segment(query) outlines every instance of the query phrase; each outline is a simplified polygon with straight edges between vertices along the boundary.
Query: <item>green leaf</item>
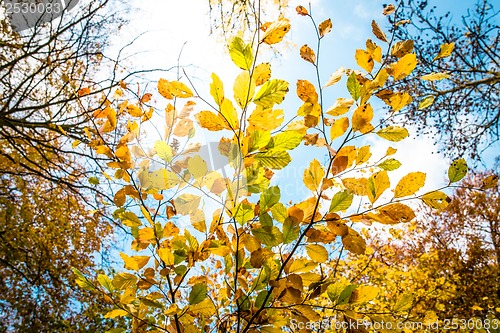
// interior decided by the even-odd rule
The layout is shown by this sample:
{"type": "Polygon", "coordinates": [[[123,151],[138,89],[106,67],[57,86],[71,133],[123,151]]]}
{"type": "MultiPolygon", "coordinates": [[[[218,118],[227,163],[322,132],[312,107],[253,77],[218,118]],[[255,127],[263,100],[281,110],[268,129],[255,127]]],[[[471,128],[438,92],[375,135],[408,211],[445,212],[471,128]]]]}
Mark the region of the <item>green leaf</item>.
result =
{"type": "Polygon", "coordinates": [[[418,108],[420,110],[424,109],[430,106],[434,103],[435,97],[436,96],[430,95],[425,97],[420,101],[418,108]]]}
{"type": "Polygon", "coordinates": [[[410,310],[412,308],[413,300],[413,295],[411,294],[403,294],[400,298],[396,303],[393,310],[395,312],[401,312],[410,310]]]}
{"type": "Polygon", "coordinates": [[[254,159],[258,162],[263,166],[272,169],[282,169],[288,165],[291,161],[290,155],[285,151],[277,151],[273,150],[263,153],[258,153],[254,155],[254,159]]]}
{"type": "Polygon", "coordinates": [[[90,184],[94,185],[98,185],[100,182],[98,178],[96,177],[90,177],[88,180],[90,184]]]}
{"type": "Polygon", "coordinates": [[[268,188],[261,194],[260,199],[260,208],[261,212],[265,212],[266,211],[277,203],[278,203],[281,195],[279,186],[273,186],[268,188]]]}
{"type": "Polygon", "coordinates": [[[278,134],[271,138],[271,141],[268,148],[274,150],[291,150],[296,148],[302,141],[303,135],[295,131],[285,131],[278,134]]]}
{"type": "Polygon", "coordinates": [[[338,192],[333,196],[329,210],[330,214],[331,213],[339,211],[344,211],[350,207],[352,203],[353,199],[353,195],[351,191],[347,190],[340,192],[338,192]]]}
{"type": "Polygon", "coordinates": [[[350,94],[354,100],[358,100],[360,98],[361,94],[362,85],[359,83],[356,77],[356,75],[353,71],[349,77],[347,81],[347,88],[350,94]]]}
{"type": "Polygon", "coordinates": [[[73,273],[77,276],[75,281],[78,285],[80,287],[85,290],[95,290],[95,288],[93,284],[77,269],[73,267],[72,268],[73,273]]]}
{"type": "Polygon", "coordinates": [[[397,169],[402,165],[398,160],[391,158],[392,159],[388,159],[377,165],[380,168],[387,171],[392,171],[397,169]]]}
{"type": "Polygon", "coordinates": [[[467,175],[468,168],[467,164],[464,158],[463,158],[453,161],[449,168],[448,172],[448,176],[450,183],[453,183],[458,181],[465,177],[466,173],[467,175]]]}
{"type": "Polygon", "coordinates": [[[249,153],[260,149],[268,145],[271,139],[271,135],[269,131],[256,130],[251,133],[248,146],[248,151],[249,153]]]}
{"type": "Polygon", "coordinates": [[[260,106],[264,109],[273,107],[274,104],[279,104],[284,100],[285,96],[288,91],[288,82],[283,80],[273,79],[265,82],[257,93],[254,98],[254,103],[260,106]]]}
{"type": "Polygon", "coordinates": [[[282,243],[283,243],[283,236],[281,232],[277,227],[273,226],[274,227],[268,227],[256,228],[252,229],[252,234],[260,241],[264,244],[268,246],[276,246],[282,243]]]}
{"type": "Polygon", "coordinates": [[[103,286],[108,292],[112,292],[114,289],[114,287],[109,277],[103,274],[99,274],[97,278],[97,279],[101,286],[103,286]]]}
{"type": "Polygon", "coordinates": [[[207,296],[207,285],[204,283],[198,283],[193,286],[189,295],[189,303],[190,305],[194,305],[199,303],[203,301],[207,296]]]}
{"type": "Polygon", "coordinates": [[[254,216],[254,210],[252,205],[246,200],[245,200],[239,204],[238,205],[235,212],[234,217],[235,221],[237,221],[240,225],[244,225],[247,221],[251,220],[254,216]]]}
{"type": "Polygon", "coordinates": [[[168,163],[171,162],[173,155],[172,148],[164,141],[157,141],[154,146],[154,148],[158,156],[159,157],[163,160],[168,163]]]}
{"type": "Polygon", "coordinates": [[[402,140],[406,138],[409,134],[406,128],[395,126],[389,126],[376,132],[377,135],[385,139],[390,141],[397,142],[402,140]]]}
{"type": "Polygon", "coordinates": [[[248,45],[239,37],[234,37],[231,41],[229,45],[229,50],[230,56],[235,65],[244,70],[248,70],[252,67],[254,58],[251,46],[249,43],[248,45]]]}
{"type": "Polygon", "coordinates": [[[296,218],[291,217],[287,217],[284,222],[283,225],[283,242],[284,244],[288,244],[292,242],[298,238],[299,236],[300,230],[299,223],[296,218]]]}

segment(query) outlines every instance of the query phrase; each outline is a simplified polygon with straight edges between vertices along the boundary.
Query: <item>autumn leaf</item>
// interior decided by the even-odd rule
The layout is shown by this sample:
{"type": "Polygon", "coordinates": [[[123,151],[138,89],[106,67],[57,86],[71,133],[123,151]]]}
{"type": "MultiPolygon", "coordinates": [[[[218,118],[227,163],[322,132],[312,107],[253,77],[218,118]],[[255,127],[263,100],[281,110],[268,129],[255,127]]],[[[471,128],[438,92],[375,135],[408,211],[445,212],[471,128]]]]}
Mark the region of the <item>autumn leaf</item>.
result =
{"type": "Polygon", "coordinates": [[[447,73],[432,73],[430,74],[424,75],[419,78],[422,80],[433,81],[437,81],[451,77],[451,75],[447,73]]]}
{"type": "Polygon", "coordinates": [[[332,107],[328,108],[327,112],[326,113],[333,116],[339,116],[344,114],[348,112],[350,108],[354,103],[354,100],[352,99],[338,98],[332,107]]]}
{"type": "Polygon", "coordinates": [[[372,28],[372,31],[375,36],[380,40],[384,42],[387,42],[387,39],[384,33],[373,19],[371,24],[372,28]]]}
{"type": "Polygon", "coordinates": [[[386,16],[391,14],[394,13],[395,9],[395,6],[393,4],[389,4],[385,6],[383,11],[383,15],[387,15],[386,16]]]}
{"type": "Polygon", "coordinates": [[[188,98],[193,96],[191,89],[187,87],[184,83],[177,81],[169,81],[161,78],[158,82],[158,91],[164,98],[169,99],[173,99],[174,97],[183,98],[188,98]]]}
{"type": "Polygon", "coordinates": [[[373,130],[373,126],[371,124],[374,115],[373,110],[370,104],[364,104],[359,107],[354,111],[352,119],[352,127],[353,131],[359,131],[362,133],[367,133],[373,130]]]}
{"type": "Polygon", "coordinates": [[[440,50],[438,54],[433,60],[434,61],[441,58],[449,57],[451,54],[453,52],[455,43],[453,42],[451,43],[445,43],[440,46],[440,50]]]}
{"type": "Polygon", "coordinates": [[[392,171],[397,169],[402,165],[398,160],[391,158],[392,159],[388,159],[377,165],[380,168],[387,171],[392,171]]]}
{"type": "Polygon", "coordinates": [[[230,129],[230,128],[226,122],[220,117],[216,114],[210,111],[202,111],[195,115],[195,117],[198,123],[201,127],[209,130],[210,131],[219,131],[223,129],[230,129]]]}
{"type": "Polygon", "coordinates": [[[364,50],[358,49],[357,49],[355,54],[355,58],[358,65],[362,68],[369,73],[373,70],[374,65],[374,61],[372,55],[364,50]]]}
{"type": "Polygon", "coordinates": [[[347,88],[350,94],[355,101],[359,99],[361,95],[361,90],[362,86],[358,81],[356,77],[356,75],[353,71],[348,78],[347,83],[347,88]]]}
{"type": "Polygon", "coordinates": [[[385,139],[390,141],[397,142],[402,140],[406,138],[409,134],[406,128],[395,126],[389,126],[376,132],[377,135],[385,139]]]}
{"type": "Polygon", "coordinates": [[[297,86],[296,91],[298,96],[303,102],[308,103],[313,103],[313,104],[318,102],[318,95],[314,86],[309,81],[305,80],[298,80],[296,86],[297,86]]]}
{"type": "Polygon", "coordinates": [[[366,242],[361,236],[358,232],[351,228],[349,228],[348,235],[344,236],[342,239],[342,243],[345,248],[349,251],[353,253],[361,255],[365,253],[366,249],[366,242]]]}
{"type": "Polygon", "coordinates": [[[132,270],[137,271],[145,266],[148,262],[150,258],[149,256],[129,256],[122,252],[121,251],[120,256],[124,262],[125,268],[128,269],[132,270]]]}
{"type": "Polygon", "coordinates": [[[392,55],[398,58],[401,58],[406,55],[412,52],[414,47],[414,41],[412,40],[405,40],[403,41],[399,41],[394,44],[391,50],[391,55],[392,55]]]}
{"type": "Polygon", "coordinates": [[[284,100],[285,96],[288,91],[288,82],[281,80],[276,79],[274,80],[270,80],[264,83],[257,93],[254,98],[254,103],[258,105],[263,108],[271,108],[276,104],[280,104],[284,100]]]}
{"type": "Polygon", "coordinates": [[[298,15],[304,16],[308,16],[309,14],[307,10],[304,6],[303,6],[300,5],[296,7],[296,11],[298,15]]]}
{"type": "Polygon", "coordinates": [[[322,245],[314,244],[310,244],[306,245],[306,251],[309,257],[312,260],[316,262],[321,263],[327,262],[328,258],[328,251],[322,245]]]}
{"type": "Polygon", "coordinates": [[[251,78],[249,72],[244,71],[239,74],[235,80],[233,88],[235,102],[239,105],[241,109],[245,109],[249,102],[252,101],[255,91],[255,83],[251,78]]]}
{"type": "Polygon", "coordinates": [[[300,55],[305,61],[309,62],[314,65],[315,65],[316,61],[316,56],[313,50],[307,45],[303,45],[300,49],[300,55]]]}
{"type": "Polygon", "coordinates": [[[434,191],[426,194],[422,196],[422,201],[428,206],[435,209],[442,209],[446,208],[451,201],[451,200],[444,192],[440,191],[434,191]]]}
{"type": "Polygon", "coordinates": [[[342,76],[342,75],[345,71],[345,68],[342,66],[330,76],[329,80],[327,81],[323,87],[323,88],[331,86],[335,84],[341,80],[342,76]]]}
{"type": "Polygon", "coordinates": [[[271,67],[269,63],[263,63],[256,66],[253,72],[253,76],[252,77],[254,81],[256,86],[259,86],[263,84],[269,80],[271,76],[271,67]]]}
{"type": "Polygon", "coordinates": [[[324,20],[326,21],[321,22],[318,28],[320,36],[320,38],[324,37],[327,34],[332,30],[332,24],[331,19],[324,20]]]}
{"type": "Polygon", "coordinates": [[[410,74],[416,67],[418,62],[415,53],[410,53],[405,55],[399,60],[395,63],[391,64],[388,69],[389,74],[393,76],[395,80],[400,80],[404,78],[410,74]]]}
{"type": "Polygon", "coordinates": [[[315,158],[310,164],[309,168],[307,168],[304,172],[303,181],[305,186],[312,191],[317,191],[325,174],[324,170],[320,163],[315,158]]]}
{"type": "Polygon", "coordinates": [[[335,123],[331,126],[330,133],[330,138],[332,141],[341,136],[346,132],[349,127],[349,120],[347,117],[343,117],[333,122],[335,123]]]}
{"type": "Polygon", "coordinates": [[[418,108],[420,110],[424,109],[430,106],[434,103],[435,99],[435,96],[431,95],[424,97],[420,102],[418,108]]]}
{"type": "Polygon", "coordinates": [[[261,41],[264,43],[271,45],[281,42],[286,34],[290,29],[290,23],[288,19],[284,18],[280,18],[279,20],[274,22],[266,29],[261,41]]]}
{"type": "Polygon", "coordinates": [[[222,102],[224,99],[224,92],[223,83],[218,76],[214,73],[211,74],[212,81],[210,85],[210,93],[216,103],[220,106],[222,102]]]}
{"type": "Polygon", "coordinates": [[[408,174],[401,179],[396,186],[395,191],[394,197],[397,198],[408,196],[413,194],[417,192],[420,188],[424,186],[426,177],[426,174],[421,172],[413,172],[408,174]]]}
{"type": "Polygon", "coordinates": [[[368,197],[371,203],[374,203],[383,193],[386,190],[390,187],[390,183],[389,178],[387,174],[387,171],[383,170],[374,174],[368,179],[367,184],[367,191],[368,197]]]}

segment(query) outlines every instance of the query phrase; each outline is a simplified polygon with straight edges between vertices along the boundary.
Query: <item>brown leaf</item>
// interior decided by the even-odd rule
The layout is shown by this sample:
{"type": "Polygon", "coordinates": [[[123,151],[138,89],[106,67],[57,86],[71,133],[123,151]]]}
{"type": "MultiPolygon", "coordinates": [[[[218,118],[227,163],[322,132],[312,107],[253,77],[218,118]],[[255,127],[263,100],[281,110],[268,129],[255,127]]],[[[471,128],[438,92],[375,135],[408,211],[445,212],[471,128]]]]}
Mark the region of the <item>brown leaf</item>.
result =
{"type": "Polygon", "coordinates": [[[375,36],[380,40],[386,42],[387,42],[387,39],[384,33],[380,28],[378,25],[375,21],[376,20],[372,20],[372,31],[375,36]]]}
{"type": "Polygon", "coordinates": [[[313,64],[314,65],[316,61],[316,56],[313,50],[306,44],[307,45],[303,45],[300,50],[300,55],[304,60],[309,62],[313,64]]]}
{"type": "Polygon", "coordinates": [[[304,16],[308,16],[309,14],[307,10],[304,6],[303,6],[300,5],[296,7],[296,11],[298,15],[304,16]]]}
{"type": "Polygon", "coordinates": [[[386,5],[383,11],[383,15],[389,15],[393,13],[394,13],[395,9],[395,6],[391,4],[387,4],[389,5],[386,5]]]}
{"type": "Polygon", "coordinates": [[[318,29],[319,29],[320,36],[323,37],[327,34],[332,30],[332,24],[331,19],[327,19],[320,24],[318,29]]]}

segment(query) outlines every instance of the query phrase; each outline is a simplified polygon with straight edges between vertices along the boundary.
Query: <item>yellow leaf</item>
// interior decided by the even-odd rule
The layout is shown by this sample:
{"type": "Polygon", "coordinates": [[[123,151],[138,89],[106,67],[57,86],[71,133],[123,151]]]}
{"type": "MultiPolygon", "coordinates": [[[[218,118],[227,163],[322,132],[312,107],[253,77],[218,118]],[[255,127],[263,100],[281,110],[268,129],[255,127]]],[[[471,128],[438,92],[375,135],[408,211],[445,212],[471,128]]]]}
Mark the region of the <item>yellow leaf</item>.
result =
{"type": "Polygon", "coordinates": [[[498,175],[490,175],[483,179],[481,188],[484,189],[488,189],[496,187],[498,183],[498,179],[499,179],[498,175]]]}
{"type": "Polygon", "coordinates": [[[211,78],[212,78],[212,82],[210,85],[210,93],[216,103],[220,106],[220,105],[224,99],[224,92],[223,83],[218,76],[214,73],[212,73],[211,78]]]}
{"type": "Polygon", "coordinates": [[[310,261],[306,259],[295,259],[290,266],[289,270],[289,274],[293,274],[306,273],[311,271],[315,268],[317,267],[317,263],[310,261]]]}
{"type": "Polygon", "coordinates": [[[315,191],[318,189],[325,174],[324,170],[320,163],[315,158],[310,164],[309,168],[304,171],[304,175],[303,180],[304,183],[307,188],[313,191],[315,191]]]}
{"type": "Polygon", "coordinates": [[[263,63],[256,66],[253,72],[253,76],[252,76],[256,86],[259,86],[263,84],[269,80],[271,76],[271,67],[269,63],[263,63]]]}
{"type": "Polygon", "coordinates": [[[330,76],[329,80],[327,81],[323,87],[323,88],[334,85],[336,83],[340,81],[342,77],[342,75],[345,71],[344,67],[342,66],[330,76]]]}
{"type": "Polygon", "coordinates": [[[195,115],[195,117],[197,121],[201,127],[209,130],[210,131],[219,131],[223,129],[230,129],[227,123],[220,117],[216,114],[210,111],[202,111],[195,115]]]}
{"type": "Polygon", "coordinates": [[[327,34],[332,30],[332,23],[331,19],[324,20],[326,21],[321,22],[318,28],[319,32],[321,38],[325,36],[327,34]]]}
{"type": "Polygon", "coordinates": [[[364,163],[368,161],[371,156],[370,147],[369,145],[361,147],[357,150],[356,163],[356,165],[359,165],[364,163]]]}
{"type": "Polygon", "coordinates": [[[173,152],[171,147],[164,141],[157,141],[154,146],[157,155],[163,160],[168,163],[171,162],[173,156],[173,152]]]}
{"type": "Polygon", "coordinates": [[[143,113],[142,109],[137,105],[133,104],[128,104],[125,109],[127,113],[134,117],[141,117],[143,113]]]}
{"type": "Polygon", "coordinates": [[[277,127],[283,122],[284,118],[284,111],[280,109],[272,110],[268,109],[264,109],[258,106],[252,113],[248,119],[250,126],[248,129],[250,132],[256,130],[265,130],[263,131],[273,130],[277,127]]]}
{"type": "Polygon", "coordinates": [[[174,257],[172,249],[168,248],[161,248],[159,249],[158,250],[158,254],[160,258],[165,264],[165,265],[170,266],[174,265],[174,257]]]}
{"type": "Polygon", "coordinates": [[[441,73],[433,73],[421,76],[420,79],[422,80],[433,81],[437,81],[451,77],[451,75],[447,73],[445,73],[439,72],[441,73]]]}
{"type": "Polygon", "coordinates": [[[387,127],[382,129],[375,133],[379,136],[385,139],[390,141],[397,142],[402,140],[406,138],[409,134],[407,130],[405,128],[396,126],[389,126],[387,127]]]}
{"type": "Polygon", "coordinates": [[[234,84],[233,88],[234,96],[235,100],[239,106],[243,109],[247,106],[250,101],[252,101],[255,91],[255,83],[251,80],[250,75],[248,71],[242,71],[237,77],[234,84]]]}
{"type": "Polygon", "coordinates": [[[161,78],[158,82],[158,90],[161,95],[167,99],[172,99],[175,97],[184,98],[188,98],[193,96],[191,89],[187,87],[184,83],[177,81],[169,81],[161,78]]]}
{"type": "Polygon", "coordinates": [[[395,43],[391,50],[391,54],[397,58],[401,58],[407,54],[408,54],[413,51],[414,45],[414,41],[412,40],[406,40],[404,41],[399,41],[395,43]]]}
{"type": "Polygon", "coordinates": [[[244,70],[250,70],[253,64],[254,58],[252,47],[250,44],[246,45],[244,41],[239,37],[234,37],[230,42],[229,46],[229,50],[230,56],[233,62],[239,67],[244,70]]]}
{"type": "Polygon", "coordinates": [[[418,108],[420,110],[424,109],[430,106],[434,103],[435,97],[436,96],[430,95],[425,97],[420,101],[418,108]]]}
{"type": "Polygon", "coordinates": [[[407,92],[404,92],[400,93],[395,93],[390,96],[388,100],[388,104],[390,105],[395,112],[400,110],[407,105],[412,102],[412,98],[407,92]]]}
{"type": "Polygon", "coordinates": [[[432,208],[437,209],[442,209],[446,208],[451,201],[451,200],[444,192],[440,191],[434,191],[428,193],[423,196],[422,197],[422,201],[427,205],[432,208]]]}
{"type": "Polygon", "coordinates": [[[354,112],[352,119],[352,127],[353,131],[359,131],[364,134],[369,132],[373,130],[373,126],[371,125],[371,121],[374,115],[373,109],[369,103],[368,104],[364,104],[357,108],[354,112]]]}
{"type": "Polygon", "coordinates": [[[306,80],[298,80],[297,83],[297,94],[298,96],[302,101],[306,103],[310,103],[314,104],[318,102],[318,95],[315,88],[313,84],[306,80]]]}
{"type": "Polygon", "coordinates": [[[395,80],[399,80],[404,78],[410,74],[415,68],[417,64],[416,54],[411,53],[404,56],[399,60],[395,63],[391,64],[388,70],[389,74],[393,76],[395,80]]]}
{"type": "Polygon", "coordinates": [[[332,141],[341,136],[346,132],[349,127],[349,120],[346,116],[336,120],[332,126],[330,132],[330,137],[332,141]]]}
{"type": "Polygon", "coordinates": [[[382,193],[390,187],[390,181],[388,176],[387,171],[383,170],[374,174],[368,179],[367,184],[367,194],[369,199],[372,204],[382,195],[382,193]]]}
{"type": "Polygon", "coordinates": [[[395,8],[396,9],[394,5],[393,4],[389,4],[385,6],[383,11],[383,15],[389,15],[395,12],[395,8]]]}
{"type": "Polygon", "coordinates": [[[397,151],[398,150],[392,147],[389,147],[386,152],[386,156],[390,156],[396,153],[397,151]]]}
{"type": "Polygon", "coordinates": [[[346,188],[356,195],[362,196],[366,195],[367,191],[367,179],[365,178],[344,178],[343,177],[342,182],[345,188],[346,188]]]}
{"type": "Polygon", "coordinates": [[[113,310],[108,312],[104,317],[105,318],[112,318],[121,317],[129,314],[128,313],[128,312],[124,310],[120,309],[115,309],[113,310]]]}
{"type": "Polygon", "coordinates": [[[425,184],[426,174],[422,172],[412,172],[403,177],[398,183],[395,189],[395,193],[394,198],[398,198],[407,196],[412,195],[418,191],[425,184]]]}
{"type": "Polygon", "coordinates": [[[368,302],[376,298],[379,292],[379,288],[374,286],[366,285],[361,285],[352,292],[350,299],[350,303],[363,303],[368,302]]]}
{"type": "Polygon", "coordinates": [[[310,245],[306,245],[306,251],[309,257],[314,261],[319,263],[323,263],[327,261],[328,259],[328,251],[323,246],[315,244],[308,244],[310,245]]]}
{"type": "Polygon", "coordinates": [[[374,64],[374,60],[370,53],[366,52],[365,50],[357,49],[355,54],[355,58],[358,65],[362,68],[369,73],[373,70],[374,64]]]}
{"type": "Polygon", "coordinates": [[[224,99],[221,104],[220,107],[220,111],[219,116],[226,122],[228,127],[234,130],[238,129],[239,127],[239,123],[238,114],[235,108],[232,103],[230,99],[224,99]]]}
{"type": "Polygon", "coordinates": [[[266,29],[261,41],[269,45],[275,44],[281,42],[286,34],[290,29],[290,23],[288,19],[284,18],[280,18],[279,20],[274,22],[266,29]]]}
{"type": "Polygon", "coordinates": [[[313,50],[307,45],[303,45],[300,49],[300,55],[305,61],[309,62],[314,65],[316,61],[316,56],[313,50]]]}
{"type": "Polygon", "coordinates": [[[362,238],[358,232],[351,228],[349,228],[348,233],[347,235],[342,238],[342,241],[343,245],[347,250],[356,254],[364,254],[366,250],[366,241],[362,238]]]}
{"type": "Polygon", "coordinates": [[[372,31],[375,36],[380,40],[386,42],[387,42],[387,39],[384,33],[380,28],[377,23],[373,20],[372,21],[371,25],[372,27],[372,31]]]}
{"type": "Polygon", "coordinates": [[[454,47],[455,43],[453,42],[451,43],[445,43],[440,46],[440,50],[438,54],[433,60],[433,61],[438,59],[443,58],[450,56],[454,49],[454,47]]]}
{"type": "Polygon", "coordinates": [[[124,268],[132,270],[137,271],[143,267],[147,264],[150,258],[149,256],[129,256],[122,252],[121,251],[120,256],[124,262],[124,268]]]}
{"type": "Polygon", "coordinates": [[[349,111],[350,107],[354,104],[354,100],[349,98],[348,99],[342,98],[338,98],[333,106],[328,109],[326,113],[333,116],[339,116],[349,111]]]}
{"type": "Polygon", "coordinates": [[[205,161],[198,155],[195,156],[188,159],[188,169],[195,179],[199,179],[206,175],[208,171],[208,169],[205,161]]]}

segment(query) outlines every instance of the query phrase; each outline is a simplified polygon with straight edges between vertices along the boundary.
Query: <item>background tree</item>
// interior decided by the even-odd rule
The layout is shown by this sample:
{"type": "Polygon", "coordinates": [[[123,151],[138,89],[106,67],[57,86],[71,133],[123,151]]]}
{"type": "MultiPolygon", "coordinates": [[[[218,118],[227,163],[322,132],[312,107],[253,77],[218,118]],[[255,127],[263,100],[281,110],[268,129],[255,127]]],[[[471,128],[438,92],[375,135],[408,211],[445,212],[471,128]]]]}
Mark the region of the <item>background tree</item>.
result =
{"type": "Polygon", "coordinates": [[[436,141],[450,157],[456,158],[466,154],[476,160],[481,160],[483,150],[489,147],[498,147],[500,110],[500,40],[499,9],[494,1],[483,0],[471,1],[471,6],[459,17],[455,14],[447,13],[440,16],[439,2],[433,7],[434,2],[425,0],[411,1],[402,0],[399,4],[396,17],[389,16],[390,23],[401,22],[394,30],[395,36],[402,40],[415,40],[415,50],[421,66],[408,77],[396,82],[393,88],[406,90],[414,96],[414,101],[405,113],[405,121],[408,125],[416,122],[420,134],[432,134],[436,141]],[[421,76],[440,72],[442,75],[420,80],[421,76]]]}
{"type": "MultiPolygon", "coordinates": [[[[457,331],[468,332],[475,328],[480,331],[479,323],[499,323],[500,315],[500,298],[499,259],[498,255],[500,198],[497,183],[498,177],[491,174],[477,174],[467,177],[460,188],[455,190],[450,204],[444,209],[438,212],[433,212],[422,206],[418,219],[397,229],[391,230],[392,237],[387,237],[387,232],[377,228],[371,232],[369,245],[373,250],[367,255],[357,257],[349,256],[345,262],[340,262],[340,271],[354,281],[360,280],[384,289],[387,293],[379,297],[380,311],[388,321],[394,320],[393,314],[398,302],[408,299],[404,308],[410,313],[399,316],[399,320],[431,324],[440,321],[440,326],[444,331],[445,320],[478,320],[470,328],[462,327],[457,331]]],[[[491,325],[490,332],[500,332],[491,325]]],[[[448,322],[448,329],[452,328],[452,323],[448,322]]]]}
{"type": "Polygon", "coordinates": [[[104,161],[77,146],[80,141],[87,141],[94,124],[89,116],[102,105],[103,95],[119,82],[117,71],[121,69],[120,58],[107,56],[110,39],[124,21],[125,3],[104,0],[100,1],[80,1],[74,10],[64,12],[60,18],[48,23],[39,22],[32,29],[18,32],[12,28],[7,15],[3,15],[0,24],[0,158],[0,233],[2,240],[0,251],[0,288],[2,329],[30,332],[100,331],[109,326],[105,321],[101,322],[97,313],[105,307],[104,302],[88,303],[96,297],[75,289],[73,280],[69,279],[71,266],[87,271],[100,266],[108,247],[112,230],[109,222],[99,210],[106,199],[106,191],[96,191],[94,184],[98,182],[98,178],[88,178],[99,174],[104,161]],[[95,109],[84,107],[77,98],[85,95],[94,102],[95,109]]]}

